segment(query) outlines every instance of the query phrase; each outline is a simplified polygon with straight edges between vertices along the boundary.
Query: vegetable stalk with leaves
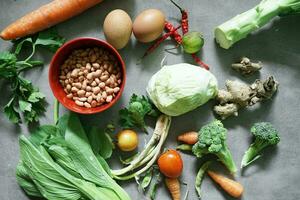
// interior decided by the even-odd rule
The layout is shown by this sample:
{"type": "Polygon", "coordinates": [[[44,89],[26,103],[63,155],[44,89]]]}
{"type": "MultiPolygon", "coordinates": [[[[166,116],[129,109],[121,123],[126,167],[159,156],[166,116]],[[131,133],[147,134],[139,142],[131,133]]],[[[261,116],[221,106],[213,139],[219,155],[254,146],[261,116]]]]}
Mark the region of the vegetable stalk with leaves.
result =
{"type": "Polygon", "coordinates": [[[32,60],[32,58],[36,52],[36,48],[40,46],[44,47],[54,52],[63,44],[65,40],[60,36],[58,34],[55,29],[49,29],[34,36],[21,39],[14,41],[16,48],[14,54],[6,51],[0,53],[0,79],[3,79],[8,82],[12,95],[10,99],[4,108],[4,112],[7,117],[11,122],[16,123],[21,123],[21,113],[23,114],[25,122],[28,123],[38,121],[39,116],[45,111],[45,96],[34,87],[30,81],[25,79],[21,75],[21,73],[28,69],[30,69],[43,64],[43,61],[32,60]],[[31,53],[26,59],[22,60],[18,60],[19,55],[25,44],[29,44],[32,49],[31,53]]]}

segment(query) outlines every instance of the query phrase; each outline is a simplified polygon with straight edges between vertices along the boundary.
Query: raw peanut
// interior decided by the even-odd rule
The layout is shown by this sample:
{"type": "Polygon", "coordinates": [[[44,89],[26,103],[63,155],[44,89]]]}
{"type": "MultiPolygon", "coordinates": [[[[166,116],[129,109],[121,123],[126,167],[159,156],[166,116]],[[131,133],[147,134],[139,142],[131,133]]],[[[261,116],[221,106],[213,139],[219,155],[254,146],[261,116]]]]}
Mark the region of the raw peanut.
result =
{"type": "Polygon", "coordinates": [[[99,67],[101,66],[97,63],[93,63],[92,66],[97,69],[101,68],[99,67]]]}
{"type": "Polygon", "coordinates": [[[102,72],[102,71],[98,69],[99,70],[96,70],[93,74],[94,79],[95,78],[99,78],[101,76],[102,72]]]}
{"type": "Polygon", "coordinates": [[[87,102],[90,103],[93,101],[93,97],[91,96],[90,95],[87,99],[87,102]]]}
{"type": "Polygon", "coordinates": [[[114,93],[118,93],[120,89],[119,87],[115,87],[113,90],[114,93]]]}
{"type": "Polygon", "coordinates": [[[71,93],[67,95],[67,98],[72,99],[73,98],[73,94],[71,93]]]}
{"type": "Polygon", "coordinates": [[[67,79],[69,80],[69,83],[73,83],[74,81],[74,79],[72,78],[67,79]]]}
{"type": "Polygon", "coordinates": [[[81,89],[82,85],[83,84],[76,82],[78,83],[73,83],[72,86],[77,87],[75,88],[81,89]]]}
{"type": "Polygon", "coordinates": [[[81,76],[77,79],[81,82],[84,80],[84,76],[81,76]]]}
{"type": "Polygon", "coordinates": [[[97,78],[95,78],[95,82],[99,85],[99,84],[101,81],[97,78]]]}
{"type": "Polygon", "coordinates": [[[64,89],[65,93],[68,93],[68,90],[66,88],[64,89]]]}
{"type": "Polygon", "coordinates": [[[102,75],[100,78],[101,81],[107,81],[108,77],[107,75],[102,75]]]}
{"type": "Polygon", "coordinates": [[[69,84],[67,84],[66,88],[69,92],[71,90],[72,86],[69,84]]]}
{"type": "Polygon", "coordinates": [[[81,64],[77,63],[76,66],[77,68],[81,68],[83,66],[81,64]]]}
{"type": "Polygon", "coordinates": [[[108,97],[107,95],[106,102],[109,103],[111,102],[113,97],[111,96],[113,95],[109,95],[108,97]]]}
{"type": "Polygon", "coordinates": [[[93,77],[93,73],[88,73],[90,74],[87,74],[86,78],[87,76],[87,79],[91,80],[93,77]]]}
{"type": "Polygon", "coordinates": [[[110,85],[111,84],[111,80],[112,79],[108,78],[105,83],[106,85],[110,85]]]}
{"type": "Polygon", "coordinates": [[[92,54],[90,58],[90,60],[93,64],[95,62],[97,58],[95,54],[92,54]]]}
{"type": "Polygon", "coordinates": [[[110,95],[114,93],[114,89],[107,87],[105,89],[108,95],[110,95]]]}
{"type": "Polygon", "coordinates": [[[77,93],[79,97],[84,97],[85,93],[85,91],[83,90],[79,90],[77,93]]]}
{"type": "Polygon", "coordinates": [[[119,84],[121,84],[121,79],[118,79],[117,82],[119,84]]]}
{"type": "Polygon", "coordinates": [[[86,92],[85,95],[85,97],[88,97],[92,95],[92,92],[86,92]]]}
{"type": "Polygon", "coordinates": [[[97,85],[96,81],[93,81],[91,84],[92,87],[96,87],[97,85]]]}
{"type": "Polygon", "coordinates": [[[87,101],[87,98],[86,97],[82,97],[78,99],[79,101],[83,102],[87,101]]]}
{"type": "Polygon", "coordinates": [[[89,86],[87,86],[86,89],[87,92],[91,91],[93,89],[89,86]]]}
{"type": "Polygon", "coordinates": [[[87,108],[91,108],[91,106],[88,102],[84,102],[84,106],[87,108]]]}
{"type": "Polygon", "coordinates": [[[111,73],[113,72],[113,65],[109,65],[108,72],[111,73]]]}
{"type": "Polygon", "coordinates": [[[66,78],[67,77],[62,75],[58,77],[62,80],[65,80],[66,78]]]}
{"type": "Polygon", "coordinates": [[[102,97],[101,94],[98,94],[96,100],[98,102],[100,102],[102,97]]]}
{"type": "Polygon", "coordinates": [[[85,68],[88,70],[91,70],[91,64],[89,63],[87,63],[85,68]]]}
{"type": "Polygon", "coordinates": [[[96,107],[97,105],[97,101],[93,100],[91,103],[91,107],[96,107]]]}
{"type": "Polygon", "coordinates": [[[102,89],[105,88],[105,83],[104,82],[100,82],[98,86],[102,89]]]}
{"type": "Polygon", "coordinates": [[[107,94],[106,91],[103,91],[101,95],[102,97],[102,98],[106,99],[107,98],[107,94]]]}
{"type": "Polygon", "coordinates": [[[69,84],[69,79],[67,79],[63,82],[66,84],[69,84]]]}
{"type": "Polygon", "coordinates": [[[97,94],[96,96],[93,92],[92,95],[93,99],[96,99],[97,98],[97,94]]]}
{"type": "Polygon", "coordinates": [[[71,73],[69,72],[67,72],[66,78],[70,78],[71,77],[71,73]]]}
{"type": "Polygon", "coordinates": [[[74,69],[71,74],[71,77],[75,77],[74,78],[78,76],[79,70],[78,69],[74,69]]]}
{"type": "Polygon", "coordinates": [[[78,88],[74,87],[73,87],[70,89],[72,90],[70,91],[75,93],[79,91],[78,88]]]}
{"type": "Polygon", "coordinates": [[[74,96],[73,97],[74,102],[76,100],[78,100],[78,97],[74,96]]]}
{"type": "Polygon", "coordinates": [[[105,70],[109,69],[108,68],[108,66],[106,62],[103,67],[104,67],[105,70]]]}
{"type": "Polygon", "coordinates": [[[96,71],[95,70],[92,66],[91,71],[92,72],[96,71]]]}
{"type": "Polygon", "coordinates": [[[81,70],[78,74],[80,77],[84,75],[84,72],[82,71],[81,70]]]}
{"type": "Polygon", "coordinates": [[[83,106],[85,104],[82,102],[77,100],[76,99],[75,104],[79,106],[83,106]]]}
{"type": "Polygon", "coordinates": [[[120,79],[121,75],[120,71],[118,74],[117,72],[116,78],[119,79],[120,79]]]}
{"type": "Polygon", "coordinates": [[[99,87],[95,87],[92,89],[94,94],[98,94],[100,92],[100,88],[99,87]]]}
{"type": "Polygon", "coordinates": [[[85,79],[82,83],[81,89],[82,88],[84,91],[86,89],[87,85],[87,81],[85,79]]]}
{"type": "Polygon", "coordinates": [[[90,72],[86,69],[83,70],[84,75],[86,75],[90,72]]]}

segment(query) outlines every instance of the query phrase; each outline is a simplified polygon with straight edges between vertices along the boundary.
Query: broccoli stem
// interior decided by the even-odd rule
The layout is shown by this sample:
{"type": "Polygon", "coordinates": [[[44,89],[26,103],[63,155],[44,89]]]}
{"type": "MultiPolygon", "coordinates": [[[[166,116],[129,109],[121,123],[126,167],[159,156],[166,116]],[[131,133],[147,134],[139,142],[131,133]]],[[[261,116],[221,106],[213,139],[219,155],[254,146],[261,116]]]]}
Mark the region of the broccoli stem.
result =
{"type": "Polygon", "coordinates": [[[244,38],[250,33],[266,24],[273,18],[278,15],[282,11],[280,1],[276,0],[264,0],[255,7],[241,14],[222,24],[215,29],[215,36],[217,43],[219,43],[221,47],[227,49],[235,43],[240,40],[244,38]]]}
{"type": "Polygon", "coordinates": [[[234,174],[235,172],[236,174],[237,168],[235,164],[229,149],[227,147],[223,150],[221,151],[216,155],[218,156],[220,161],[225,165],[230,172],[230,173],[234,174]]]}
{"type": "Polygon", "coordinates": [[[264,148],[268,145],[265,142],[258,139],[255,139],[254,143],[251,144],[249,148],[245,153],[242,159],[241,165],[241,169],[242,168],[247,166],[256,160],[261,157],[259,154],[263,148],[264,148]]]}

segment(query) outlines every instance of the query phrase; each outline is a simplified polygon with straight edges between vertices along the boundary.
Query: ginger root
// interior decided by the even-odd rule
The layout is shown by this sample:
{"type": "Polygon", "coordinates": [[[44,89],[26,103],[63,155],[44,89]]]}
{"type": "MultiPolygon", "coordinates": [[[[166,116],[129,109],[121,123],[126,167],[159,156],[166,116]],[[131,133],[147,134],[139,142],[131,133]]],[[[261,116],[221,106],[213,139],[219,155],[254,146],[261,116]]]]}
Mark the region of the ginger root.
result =
{"type": "Polygon", "coordinates": [[[226,90],[219,90],[216,98],[219,104],[214,107],[214,111],[223,119],[224,119],[232,115],[238,116],[238,109],[246,107],[251,106],[257,103],[271,98],[278,88],[278,83],[272,75],[265,80],[257,80],[252,84],[250,85],[237,81],[226,80],[226,90]]]}
{"type": "Polygon", "coordinates": [[[250,61],[250,59],[246,57],[242,57],[240,61],[237,63],[233,63],[231,66],[233,69],[237,71],[243,75],[250,75],[257,71],[259,71],[262,67],[261,62],[255,63],[250,61]]]}

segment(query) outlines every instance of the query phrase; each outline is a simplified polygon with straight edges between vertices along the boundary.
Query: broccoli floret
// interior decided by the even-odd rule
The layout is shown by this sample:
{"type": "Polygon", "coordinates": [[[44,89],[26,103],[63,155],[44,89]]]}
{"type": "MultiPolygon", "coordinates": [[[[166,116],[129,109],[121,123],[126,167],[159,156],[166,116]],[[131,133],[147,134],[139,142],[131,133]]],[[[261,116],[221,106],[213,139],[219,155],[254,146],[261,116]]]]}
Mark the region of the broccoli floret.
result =
{"type": "Polygon", "coordinates": [[[130,100],[128,107],[121,110],[120,111],[120,123],[123,128],[131,128],[136,127],[140,128],[144,131],[146,131],[144,118],[147,115],[154,117],[158,117],[159,113],[155,107],[152,103],[147,97],[143,96],[138,96],[135,94],[133,94],[130,100]]]}
{"type": "Polygon", "coordinates": [[[275,129],[271,123],[267,122],[259,122],[261,123],[256,123],[252,126],[251,131],[255,138],[254,142],[251,144],[249,148],[245,153],[242,160],[241,167],[242,168],[248,165],[260,157],[262,156],[259,154],[262,150],[268,146],[277,145],[280,141],[279,132],[275,129]]]}
{"type": "Polygon", "coordinates": [[[223,126],[222,122],[218,120],[215,120],[210,123],[202,127],[198,134],[198,142],[193,146],[192,150],[194,154],[198,157],[201,157],[207,154],[215,154],[219,159],[228,169],[231,173],[235,173],[237,170],[236,166],[234,162],[230,151],[226,143],[227,131],[227,129],[223,126]]]}

